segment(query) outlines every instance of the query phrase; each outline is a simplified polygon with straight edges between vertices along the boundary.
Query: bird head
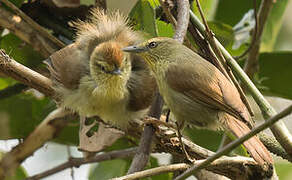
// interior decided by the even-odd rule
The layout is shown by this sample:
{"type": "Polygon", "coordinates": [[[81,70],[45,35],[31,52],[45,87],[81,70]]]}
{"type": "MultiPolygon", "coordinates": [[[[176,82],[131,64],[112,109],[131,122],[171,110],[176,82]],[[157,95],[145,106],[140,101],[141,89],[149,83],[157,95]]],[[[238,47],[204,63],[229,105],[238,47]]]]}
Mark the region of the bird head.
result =
{"type": "Polygon", "coordinates": [[[178,42],[173,39],[165,37],[156,37],[158,38],[153,38],[148,40],[144,42],[133,46],[129,46],[125,48],[121,49],[126,52],[137,53],[147,62],[152,69],[156,69],[154,67],[158,64],[164,64],[169,62],[173,60],[172,55],[178,50],[176,49],[180,47],[180,45],[178,42]]]}
{"type": "Polygon", "coordinates": [[[117,78],[123,78],[126,74],[130,72],[130,63],[128,59],[128,53],[124,53],[121,49],[122,46],[117,42],[113,41],[109,41],[100,44],[94,49],[90,57],[90,72],[93,77],[98,80],[100,79],[117,78]]]}

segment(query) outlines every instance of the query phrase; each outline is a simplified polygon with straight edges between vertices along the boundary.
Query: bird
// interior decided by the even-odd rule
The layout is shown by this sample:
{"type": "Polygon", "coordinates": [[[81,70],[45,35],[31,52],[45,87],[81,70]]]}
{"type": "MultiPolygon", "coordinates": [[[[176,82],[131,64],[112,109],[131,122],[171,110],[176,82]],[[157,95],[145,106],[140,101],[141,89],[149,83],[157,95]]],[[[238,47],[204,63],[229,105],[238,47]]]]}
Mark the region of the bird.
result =
{"type": "MultiPolygon", "coordinates": [[[[164,37],[156,37],[135,45],[123,48],[123,51],[128,52],[135,53],[141,56],[143,60],[147,63],[153,73],[157,83],[159,91],[167,105],[173,114],[178,124],[178,129],[182,129],[186,124],[195,126],[200,128],[204,128],[212,130],[224,130],[239,138],[249,132],[254,125],[247,109],[243,103],[237,90],[233,84],[212,64],[185,46],[173,39],[164,37]]],[[[250,139],[244,142],[243,144],[251,156],[260,164],[270,168],[273,160],[269,152],[256,135],[250,139]]]]}
{"type": "Polygon", "coordinates": [[[127,130],[130,121],[146,116],[148,109],[154,97],[156,89],[156,82],[145,62],[138,56],[134,54],[123,52],[122,48],[142,41],[143,37],[140,33],[133,30],[128,24],[127,18],[117,11],[105,13],[103,10],[96,8],[91,11],[90,19],[86,21],[77,20],[74,24],[77,30],[77,36],[75,42],[52,54],[45,62],[50,73],[51,78],[53,82],[53,88],[55,91],[55,98],[59,100],[58,105],[60,107],[77,113],[83,117],[92,117],[97,116],[107,123],[122,130],[127,130]]]}

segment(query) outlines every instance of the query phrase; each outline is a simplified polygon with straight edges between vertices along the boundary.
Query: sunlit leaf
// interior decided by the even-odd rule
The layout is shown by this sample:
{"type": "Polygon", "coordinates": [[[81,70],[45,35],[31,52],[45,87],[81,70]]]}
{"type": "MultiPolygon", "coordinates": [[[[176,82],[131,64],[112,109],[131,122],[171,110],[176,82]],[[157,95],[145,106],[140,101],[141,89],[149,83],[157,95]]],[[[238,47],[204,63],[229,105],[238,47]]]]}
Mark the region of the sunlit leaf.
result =
{"type": "Polygon", "coordinates": [[[261,49],[259,50],[264,51],[271,51],[274,49],[274,45],[278,36],[282,23],[283,15],[285,11],[288,1],[289,0],[279,0],[274,3],[271,11],[270,16],[268,16],[268,19],[263,32],[262,38],[261,49]]]}
{"type": "Polygon", "coordinates": [[[35,51],[34,51],[32,47],[18,38],[18,37],[13,34],[10,33],[0,38],[0,48],[5,50],[7,54],[17,61],[29,67],[35,67],[41,64],[43,59],[42,56],[35,51]]]}
{"type": "MultiPolygon", "coordinates": [[[[217,0],[200,0],[200,4],[203,12],[206,19],[209,20],[213,19],[214,14],[215,15],[217,4],[217,0]]],[[[193,11],[197,16],[198,17],[200,18],[201,17],[198,10],[197,6],[196,1],[193,1],[192,6],[191,6],[193,11]]]]}
{"type": "Polygon", "coordinates": [[[155,37],[157,36],[157,30],[155,20],[155,12],[149,1],[145,0],[139,0],[131,11],[129,15],[133,20],[135,25],[135,28],[139,30],[141,30],[149,34],[150,36],[155,37]]]}

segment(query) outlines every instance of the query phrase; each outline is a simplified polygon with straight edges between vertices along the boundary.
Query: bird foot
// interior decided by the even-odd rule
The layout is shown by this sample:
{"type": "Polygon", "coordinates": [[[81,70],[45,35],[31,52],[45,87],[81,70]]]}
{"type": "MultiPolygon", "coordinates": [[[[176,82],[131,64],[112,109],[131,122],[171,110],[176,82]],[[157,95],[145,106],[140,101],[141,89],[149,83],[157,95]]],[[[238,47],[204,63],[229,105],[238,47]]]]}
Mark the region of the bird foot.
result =
{"type": "Polygon", "coordinates": [[[164,126],[170,128],[175,129],[177,128],[173,125],[164,121],[156,119],[157,118],[150,117],[148,117],[144,119],[143,124],[148,125],[146,124],[150,124],[153,125],[157,130],[159,126],[164,126]]]}
{"type": "Polygon", "coordinates": [[[177,131],[177,135],[183,151],[188,161],[190,161],[192,163],[196,162],[195,161],[195,159],[191,158],[187,151],[186,150],[185,145],[182,140],[182,136],[180,130],[179,125],[176,121],[177,131]]]}

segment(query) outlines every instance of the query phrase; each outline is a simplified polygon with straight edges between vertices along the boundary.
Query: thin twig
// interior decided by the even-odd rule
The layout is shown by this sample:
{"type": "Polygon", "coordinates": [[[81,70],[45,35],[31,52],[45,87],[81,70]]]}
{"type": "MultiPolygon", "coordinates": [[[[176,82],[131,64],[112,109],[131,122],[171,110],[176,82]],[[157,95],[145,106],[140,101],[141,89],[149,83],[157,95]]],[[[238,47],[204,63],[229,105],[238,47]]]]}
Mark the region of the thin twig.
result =
{"type": "MultiPolygon", "coordinates": [[[[272,107],[256,87],[238,64],[237,62],[229,53],[217,39],[215,37],[215,42],[218,47],[219,47],[226,59],[228,64],[231,68],[237,75],[242,82],[247,88],[260,108],[263,115],[265,119],[267,119],[277,114],[273,107],[272,107]]],[[[289,155],[292,155],[292,136],[289,131],[285,125],[282,121],[279,121],[276,123],[271,127],[270,128],[273,133],[275,137],[281,145],[286,151],[289,155]]],[[[196,26],[200,33],[205,34],[205,28],[204,26],[196,16],[191,12],[190,11],[191,19],[196,26]]]]}
{"type": "Polygon", "coordinates": [[[24,13],[17,7],[14,4],[7,0],[1,0],[2,2],[10,8],[18,15],[42,35],[43,36],[49,39],[57,45],[64,48],[65,44],[55,37],[47,32],[44,28],[37,24],[37,23],[24,13]]]}
{"type": "MultiPolygon", "coordinates": [[[[134,158],[128,171],[128,174],[143,170],[145,167],[149,159],[149,156],[151,148],[151,144],[154,134],[154,130],[152,126],[150,125],[146,125],[144,129],[144,131],[141,138],[139,148],[137,154],[134,158]]],[[[174,39],[182,43],[186,34],[188,26],[189,20],[189,2],[186,0],[180,0],[182,1],[178,1],[178,18],[174,39]]],[[[160,119],[161,112],[162,110],[163,102],[162,98],[158,92],[157,95],[152,106],[151,106],[149,115],[157,119],[160,119]]]]}
{"type": "Polygon", "coordinates": [[[207,22],[202,11],[199,0],[196,0],[196,2],[197,6],[205,27],[206,34],[205,38],[207,39],[215,53],[218,58],[217,62],[216,61],[217,66],[219,69],[225,76],[228,79],[234,84],[238,91],[240,95],[241,99],[245,105],[249,112],[251,116],[254,116],[254,114],[250,105],[238,81],[237,81],[229,67],[227,66],[226,61],[222,53],[219,48],[216,44],[214,35],[213,33],[208,26],[207,22]]]}
{"type": "Polygon", "coordinates": [[[255,21],[255,26],[253,30],[253,33],[252,40],[249,46],[241,55],[234,57],[234,59],[238,59],[237,60],[242,58],[246,56],[255,45],[257,37],[258,27],[258,22],[257,11],[257,7],[256,0],[253,0],[254,17],[255,21]]]}
{"type": "Polygon", "coordinates": [[[224,147],[220,150],[214,155],[208,158],[201,163],[198,164],[193,166],[185,172],[176,178],[175,180],[181,180],[186,178],[195,173],[199,170],[206,167],[207,166],[212,162],[222,156],[228,153],[234,149],[245,141],[254,136],[258,133],[269,127],[276,122],[282,118],[292,113],[292,105],[291,105],[284,110],[273,117],[267,120],[262,124],[257,127],[252,129],[249,133],[237,139],[231,143],[224,147]]]}
{"type": "Polygon", "coordinates": [[[3,6],[1,7],[0,5],[0,25],[8,29],[19,37],[19,38],[28,43],[36,50],[40,52],[44,57],[48,57],[49,55],[65,46],[62,42],[50,34],[42,27],[36,23],[29,17],[20,10],[17,7],[7,0],[0,0],[4,3],[9,7],[15,12],[15,14],[11,13],[12,12],[6,10],[3,6]]]}
{"type": "Polygon", "coordinates": [[[164,173],[177,171],[184,170],[190,167],[190,165],[185,163],[179,163],[181,164],[177,164],[167,165],[159,167],[146,170],[137,172],[124,176],[117,178],[110,179],[113,180],[132,180],[137,179],[144,178],[160,174],[164,173]]]}
{"type": "MultiPolygon", "coordinates": [[[[68,157],[69,162],[73,157],[72,156],[72,154],[70,148],[70,146],[68,145],[66,146],[68,157]]],[[[75,180],[74,173],[74,168],[72,167],[71,166],[70,171],[71,179],[74,180],[75,180]]]]}
{"type": "Polygon", "coordinates": [[[253,77],[254,73],[257,72],[258,68],[258,59],[260,46],[261,38],[263,33],[264,27],[267,21],[267,19],[271,11],[272,7],[274,3],[273,0],[262,0],[261,3],[259,11],[257,17],[258,15],[258,29],[256,39],[252,49],[250,51],[244,67],[244,69],[246,73],[249,77],[253,77]]]}
{"type": "Polygon", "coordinates": [[[128,149],[112,151],[107,153],[99,154],[98,155],[86,158],[71,158],[66,162],[55,167],[51,169],[46,171],[27,178],[25,179],[28,180],[35,180],[43,178],[51,175],[64,170],[68,168],[79,167],[82,165],[92,163],[111,160],[119,158],[124,158],[133,156],[136,153],[137,149],[138,148],[130,148],[128,149]]]}
{"type": "MultiPolygon", "coordinates": [[[[222,157],[218,159],[217,159],[208,166],[207,169],[213,172],[222,172],[223,169],[225,169],[225,173],[219,173],[221,174],[232,179],[264,179],[264,175],[262,174],[262,170],[260,166],[251,158],[239,156],[235,157],[222,157]],[[251,174],[249,173],[252,172],[251,174]]],[[[152,176],[164,173],[166,173],[185,170],[189,168],[190,164],[183,163],[180,163],[176,164],[166,165],[146,170],[120,177],[111,179],[112,180],[130,180],[143,178],[152,176]]],[[[204,160],[197,160],[192,164],[196,166],[206,161],[204,160]]]]}

